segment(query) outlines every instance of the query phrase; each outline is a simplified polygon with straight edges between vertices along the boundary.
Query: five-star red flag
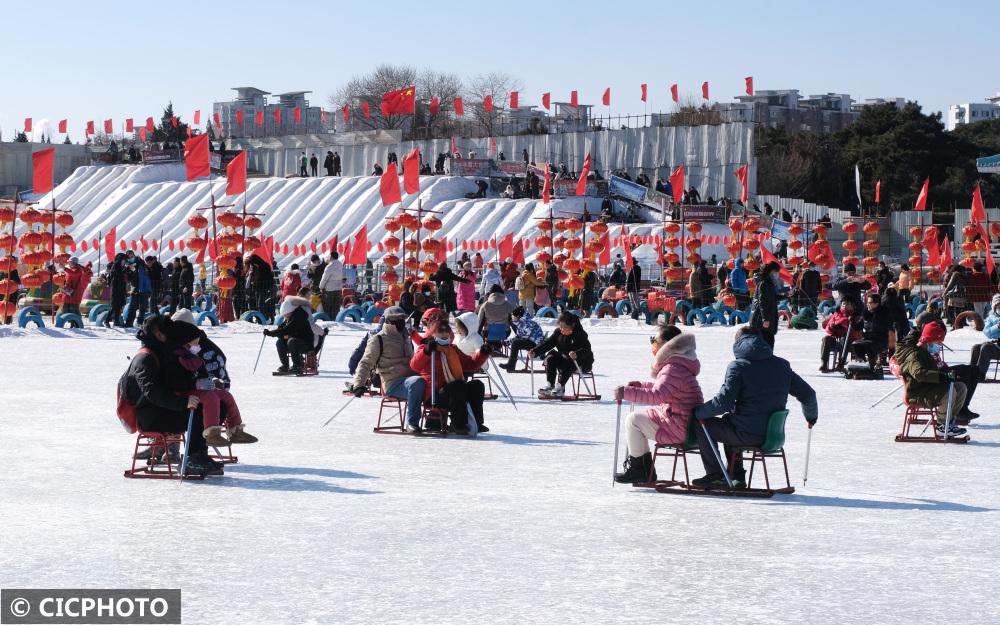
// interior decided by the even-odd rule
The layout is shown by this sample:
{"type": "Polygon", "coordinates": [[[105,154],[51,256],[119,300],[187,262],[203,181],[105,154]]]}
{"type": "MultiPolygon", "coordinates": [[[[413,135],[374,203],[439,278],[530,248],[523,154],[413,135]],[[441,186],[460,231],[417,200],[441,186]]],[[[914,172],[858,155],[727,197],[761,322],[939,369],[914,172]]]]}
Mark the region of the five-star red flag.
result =
{"type": "Polygon", "coordinates": [[[673,200],[675,204],[680,204],[683,196],[685,181],[685,170],[683,165],[676,168],[669,178],[672,189],[673,200]]]}
{"type": "Polygon", "coordinates": [[[746,94],[751,97],[754,93],[753,77],[748,75],[745,79],[746,94]]]}
{"type": "Polygon", "coordinates": [[[510,92],[509,105],[511,109],[516,109],[520,107],[518,107],[519,101],[519,95],[517,91],[510,92]]]}
{"type": "Polygon", "coordinates": [[[542,93],[542,104],[545,109],[548,110],[550,109],[550,105],[551,93],[542,93]]]}
{"type": "Polygon", "coordinates": [[[914,209],[917,211],[922,211],[926,210],[927,199],[929,192],[929,177],[926,178],[918,195],[914,209]]]}
{"type": "Polygon", "coordinates": [[[610,87],[607,87],[604,92],[602,96],[602,104],[606,106],[610,106],[610,98],[611,96],[610,91],[610,87]]]}
{"type": "Polygon", "coordinates": [[[342,108],[343,121],[346,123],[348,121],[349,117],[349,105],[345,104],[342,108]]]}
{"type": "Polygon", "coordinates": [[[703,99],[708,100],[709,98],[709,83],[706,81],[702,83],[702,85],[701,90],[703,99]]]}
{"type": "Polygon", "coordinates": [[[366,100],[362,100],[361,107],[362,113],[366,119],[370,119],[370,105],[366,100]]]}
{"type": "Polygon", "coordinates": [[[383,205],[388,206],[402,202],[396,163],[392,162],[387,165],[383,174],[380,179],[379,189],[383,205]]]}
{"type": "Polygon", "coordinates": [[[464,114],[464,109],[463,102],[461,97],[456,97],[453,104],[454,108],[455,114],[460,116],[464,114]]]}
{"type": "Polygon", "coordinates": [[[344,259],[346,263],[356,265],[365,265],[367,258],[368,247],[369,249],[367,234],[367,226],[363,225],[355,237],[350,256],[344,259]]]}
{"type": "Polygon", "coordinates": [[[152,117],[148,117],[146,121],[146,123],[145,127],[148,132],[154,132],[155,130],[155,125],[154,121],[152,117]]]}
{"type": "Polygon", "coordinates": [[[748,165],[744,164],[735,171],[735,175],[741,183],[741,200],[745,206],[748,200],[748,165]]]}
{"type": "Polygon", "coordinates": [[[28,133],[32,132],[33,125],[33,121],[31,117],[27,117],[24,121],[24,133],[28,133]]]}
{"type": "Polygon", "coordinates": [[[88,135],[94,135],[96,134],[94,121],[93,122],[92,120],[87,122],[85,134],[88,135]]]}
{"type": "Polygon", "coordinates": [[[572,90],[570,96],[570,105],[575,108],[578,107],[578,93],[576,90],[572,90]]]}
{"type": "Polygon", "coordinates": [[[263,126],[263,111],[256,111],[255,116],[255,124],[258,126],[263,126]]]}
{"type": "Polygon", "coordinates": [[[586,190],[587,178],[589,175],[591,167],[591,156],[589,152],[585,158],[579,179],[576,186],[576,195],[579,196],[586,195],[586,190]]]}
{"type": "MultiPolygon", "coordinates": [[[[974,224],[978,224],[986,220],[986,215],[979,183],[977,183],[973,193],[970,217],[970,221],[974,224]]],[[[986,238],[984,239],[988,241],[990,239],[986,238]]]]}
{"type": "Polygon", "coordinates": [[[238,110],[236,113],[236,123],[237,127],[242,128],[244,121],[244,115],[242,110],[238,110]]]}
{"type": "Polygon", "coordinates": [[[875,186],[875,203],[877,206],[880,202],[880,197],[881,183],[880,179],[878,179],[875,186]]]}
{"type": "Polygon", "coordinates": [[[677,103],[679,102],[678,87],[676,83],[670,86],[671,97],[674,102],[677,103]]]}
{"type": "Polygon", "coordinates": [[[68,120],[64,119],[58,122],[58,132],[61,133],[66,133],[67,131],[67,121],[68,120]]]}
{"type": "Polygon", "coordinates": [[[938,266],[939,271],[943,273],[952,266],[953,260],[951,248],[951,244],[947,235],[945,235],[941,247],[942,248],[941,253],[940,263],[938,266]]]}
{"type": "Polygon", "coordinates": [[[33,185],[32,192],[36,194],[45,194],[52,190],[53,186],[54,164],[54,158],[55,148],[51,147],[32,154],[33,176],[33,185]]]}
{"type": "Polygon", "coordinates": [[[200,110],[196,110],[194,113],[193,120],[193,124],[196,126],[200,125],[200,110]]]}
{"type": "Polygon", "coordinates": [[[642,103],[647,101],[647,84],[642,82],[641,87],[641,99],[642,103]]]}
{"type": "Polygon", "coordinates": [[[493,109],[492,96],[487,94],[484,98],[484,111],[487,113],[491,113],[493,109]]]}
{"type": "Polygon", "coordinates": [[[321,126],[325,126],[326,114],[325,110],[320,108],[321,126]]]}
{"type": "Polygon", "coordinates": [[[383,109],[387,115],[396,114],[414,114],[415,104],[415,87],[411,86],[398,90],[389,92],[383,95],[382,102],[383,109]]]}
{"type": "Polygon", "coordinates": [[[429,109],[430,115],[434,116],[438,114],[439,108],[439,101],[437,97],[433,97],[430,102],[429,109]]]}
{"type": "Polygon", "coordinates": [[[298,125],[301,121],[301,112],[300,107],[294,107],[293,110],[293,122],[298,125]]]}
{"type": "Polygon", "coordinates": [[[126,121],[126,132],[131,133],[135,132],[134,131],[134,120],[131,118],[127,118],[126,121]]]}
{"type": "Polygon", "coordinates": [[[403,167],[404,189],[406,193],[411,194],[419,193],[419,172],[420,164],[419,147],[414,147],[404,158],[402,163],[403,167]]]}
{"type": "Polygon", "coordinates": [[[186,171],[186,177],[189,182],[201,177],[211,176],[210,165],[208,134],[202,134],[191,138],[184,144],[184,156],[186,171]]]}
{"type": "Polygon", "coordinates": [[[246,151],[241,151],[226,167],[227,184],[226,189],[227,195],[237,195],[246,192],[247,179],[246,172],[246,151]]]}

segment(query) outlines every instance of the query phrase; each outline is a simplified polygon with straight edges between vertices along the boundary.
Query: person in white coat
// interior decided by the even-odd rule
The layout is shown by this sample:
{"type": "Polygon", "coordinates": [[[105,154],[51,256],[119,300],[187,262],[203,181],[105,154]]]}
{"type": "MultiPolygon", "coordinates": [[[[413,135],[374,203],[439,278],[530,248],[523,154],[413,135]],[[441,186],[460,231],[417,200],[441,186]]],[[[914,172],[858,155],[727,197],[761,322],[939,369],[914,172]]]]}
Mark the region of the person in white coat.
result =
{"type": "Polygon", "coordinates": [[[335,250],[331,255],[331,259],[325,269],[318,288],[322,304],[323,311],[333,320],[339,312],[341,304],[342,290],[345,284],[343,265],[339,259],[339,255],[335,250]]]}
{"type": "Polygon", "coordinates": [[[487,266],[487,270],[483,274],[480,286],[480,292],[481,298],[485,298],[489,293],[493,285],[497,285],[502,287],[502,279],[500,271],[496,267],[495,263],[491,262],[487,266]]]}

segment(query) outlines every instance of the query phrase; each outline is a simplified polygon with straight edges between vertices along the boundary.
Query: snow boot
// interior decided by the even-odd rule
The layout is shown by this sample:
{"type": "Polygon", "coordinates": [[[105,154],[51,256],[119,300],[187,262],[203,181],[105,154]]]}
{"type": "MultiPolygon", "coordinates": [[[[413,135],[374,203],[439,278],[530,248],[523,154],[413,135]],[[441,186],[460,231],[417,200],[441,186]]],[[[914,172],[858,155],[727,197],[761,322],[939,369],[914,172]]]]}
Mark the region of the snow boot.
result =
{"type": "Polygon", "coordinates": [[[553,388],[550,384],[538,389],[538,398],[545,398],[552,397],[553,388]]]}
{"type": "Polygon", "coordinates": [[[232,443],[222,435],[223,430],[222,426],[211,426],[204,429],[203,434],[206,444],[211,447],[227,447],[232,443]]]}
{"type": "Polygon", "coordinates": [[[655,469],[650,476],[653,466],[652,453],[647,453],[639,457],[628,456],[623,465],[625,472],[616,474],[614,478],[617,483],[627,483],[656,482],[655,469]]]}
{"type": "Polygon", "coordinates": [[[723,475],[719,474],[713,474],[692,480],[691,485],[700,488],[728,488],[728,485],[723,475]]]}
{"type": "Polygon", "coordinates": [[[140,460],[148,460],[158,458],[162,453],[162,447],[154,446],[150,446],[135,454],[135,459],[140,460]]]}
{"type": "Polygon", "coordinates": [[[223,470],[221,465],[211,460],[206,453],[203,452],[198,454],[194,454],[188,459],[185,471],[185,475],[216,475],[220,476],[224,474],[223,470]]]}
{"type": "Polygon", "coordinates": [[[244,431],[244,425],[241,424],[236,426],[228,431],[229,441],[230,444],[250,444],[258,442],[258,438],[244,431]]]}
{"type": "Polygon", "coordinates": [[[551,392],[551,396],[557,398],[563,398],[565,391],[563,384],[557,384],[551,392]]]}
{"type": "Polygon", "coordinates": [[[292,375],[288,367],[284,366],[281,366],[271,374],[274,376],[283,376],[292,375]]]}

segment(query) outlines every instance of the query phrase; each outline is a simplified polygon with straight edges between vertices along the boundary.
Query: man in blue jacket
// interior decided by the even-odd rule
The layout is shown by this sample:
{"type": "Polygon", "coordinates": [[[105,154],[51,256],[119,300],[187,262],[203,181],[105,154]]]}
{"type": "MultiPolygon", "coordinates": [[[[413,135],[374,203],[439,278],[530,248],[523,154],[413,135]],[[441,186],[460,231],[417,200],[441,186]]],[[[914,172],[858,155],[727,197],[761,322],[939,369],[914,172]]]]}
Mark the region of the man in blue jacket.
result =
{"type": "Polygon", "coordinates": [[[737,258],[734,264],[734,268],[729,274],[730,287],[737,299],[737,308],[744,309],[750,303],[746,271],[743,266],[743,258],[737,258]]]}
{"type": "MultiPolygon", "coordinates": [[[[725,447],[725,459],[731,458],[733,447],[746,446],[758,446],[763,443],[770,414],[785,409],[789,393],[801,402],[808,426],[812,428],[818,417],[818,408],[814,390],[792,370],[787,361],[773,355],[773,338],[765,333],[759,333],[746,326],[738,330],[733,348],[735,359],[728,366],[722,387],[716,396],[696,409],[694,415],[704,427],[697,430],[700,452],[707,475],[692,482],[696,487],[726,487],[722,469],[711,446],[721,441],[725,447]],[[706,437],[706,429],[711,437],[712,443],[706,437]]],[[[736,465],[728,468],[735,486],[745,484],[742,460],[737,457],[736,465]]]]}

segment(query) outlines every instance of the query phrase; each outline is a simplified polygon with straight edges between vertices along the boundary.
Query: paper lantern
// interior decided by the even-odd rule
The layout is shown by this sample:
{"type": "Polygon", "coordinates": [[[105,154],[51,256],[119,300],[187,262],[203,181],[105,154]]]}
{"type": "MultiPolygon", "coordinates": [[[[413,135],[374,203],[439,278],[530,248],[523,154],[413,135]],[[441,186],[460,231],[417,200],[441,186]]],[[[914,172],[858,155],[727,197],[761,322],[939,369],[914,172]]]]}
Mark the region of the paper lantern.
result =
{"type": "Polygon", "coordinates": [[[700,233],[702,230],[702,224],[699,222],[689,222],[684,225],[689,233],[696,234],[700,233]]]}
{"type": "Polygon", "coordinates": [[[989,226],[989,231],[991,236],[995,238],[1000,238],[1000,222],[992,222],[989,226]]]}
{"type": "Polygon", "coordinates": [[[852,222],[847,222],[843,224],[842,228],[845,233],[849,235],[853,235],[859,231],[860,227],[856,222],[850,221],[852,222]]]}
{"type": "Polygon", "coordinates": [[[678,263],[680,259],[680,255],[674,252],[669,252],[663,256],[664,262],[672,265],[678,263]]]}
{"type": "Polygon", "coordinates": [[[202,237],[196,236],[192,236],[186,240],[186,246],[195,252],[199,252],[206,248],[206,240],[202,237]]]}
{"type": "Polygon", "coordinates": [[[664,269],[663,274],[666,279],[670,281],[676,281],[682,279],[684,272],[682,268],[676,267],[671,267],[664,269]]]}
{"type": "Polygon", "coordinates": [[[608,232],[608,226],[605,222],[598,221],[591,224],[590,229],[593,233],[597,235],[601,235],[608,232]]]}
{"type": "Polygon", "coordinates": [[[55,244],[61,248],[65,248],[75,244],[75,242],[72,236],[66,233],[59,233],[55,238],[55,244]]]}
{"type": "Polygon", "coordinates": [[[855,252],[860,248],[860,242],[856,240],[852,239],[847,239],[842,244],[845,251],[853,254],[855,252]]]}
{"type": "Polygon", "coordinates": [[[822,224],[815,224],[812,229],[814,233],[821,237],[827,233],[828,229],[826,225],[822,224]]]}
{"type": "Polygon", "coordinates": [[[799,240],[793,240],[788,242],[788,248],[792,250],[800,250],[803,246],[803,242],[799,240]]]}
{"type": "Polygon", "coordinates": [[[227,255],[223,256],[219,256],[216,260],[216,265],[220,270],[227,271],[235,268],[236,264],[236,260],[230,256],[227,255]]]}
{"type": "Polygon", "coordinates": [[[739,218],[731,218],[729,221],[729,229],[733,232],[739,232],[743,227],[743,221],[739,218]]]}
{"type": "Polygon", "coordinates": [[[751,256],[744,260],[744,269],[749,272],[756,271],[760,266],[760,261],[755,257],[751,256]]]}
{"type": "Polygon", "coordinates": [[[975,243],[967,240],[962,243],[961,246],[962,251],[966,254],[970,254],[976,251],[977,247],[975,243]]]}
{"type": "Polygon", "coordinates": [[[41,279],[41,277],[34,272],[32,272],[21,277],[21,282],[24,287],[31,289],[37,288],[41,286],[45,281],[41,279]]]}
{"type": "Polygon", "coordinates": [[[868,235],[878,233],[880,229],[878,222],[874,221],[869,221],[864,224],[863,229],[864,233],[868,235]]]}
{"type": "Polygon", "coordinates": [[[237,282],[235,277],[228,275],[221,275],[216,277],[215,282],[216,286],[220,289],[227,290],[233,289],[235,287],[237,282]]]}
{"type": "Polygon", "coordinates": [[[388,254],[383,257],[383,263],[388,267],[393,267],[397,266],[400,262],[400,258],[394,254],[388,254]]]}
{"type": "Polygon", "coordinates": [[[869,253],[875,253],[879,248],[879,244],[877,240],[866,240],[863,245],[865,251],[869,253]]]}
{"type": "Polygon", "coordinates": [[[665,224],[664,229],[665,232],[671,235],[676,235],[680,231],[681,227],[678,223],[673,222],[669,222],[665,224]]]}
{"type": "Polygon", "coordinates": [[[700,262],[702,259],[701,255],[696,253],[690,253],[686,258],[689,263],[694,264],[700,262]]]}
{"type": "Polygon", "coordinates": [[[680,239],[674,236],[672,236],[663,241],[662,242],[663,246],[669,248],[675,248],[680,246],[680,239]]]}
{"type": "Polygon", "coordinates": [[[432,260],[424,260],[420,265],[420,270],[428,275],[437,271],[439,267],[438,263],[432,260]]]}
{"type": "Polygon", "coordinates": [[[402,228],[401,224],[399,222],[398,218],[394,217],[390,217],[385,220],[384,227],[386,231],[394,233],[402,228]]]}
{"type": "Polygon", "coordinates": [[[565,229],[571,232],[575,232],[582,229],[583,225],[581,221],[574,218],[569,219],[565,220],[565,229]]]}
{"type": "MultiPolygon", "coordinates": [[[[923,245],[919,242],[914,241],[909,244],[908,247],[910,251],[913,255],[919,255],[923,249],[923,245]]],[[[918,263],[919,265],[919,260],[918,263]]]]}
{"type": "Polygon", "coordinates": [[[9,223],[15,220],[15,212],[13,208],[3,207],[5,208],[0,208],[0,223],[9,223]]]}
{"type": "Polygon", "coordinates": [[[65,284],[67,279],[67,275],[63,272],[59,272],[52,275],[52,282],[56,285],[61,287],[65,284]]]}
{"type": "Polygon", "coordinates": [[[790,225],[788,229],[789,234],[796,237],[802,234],[804,230],[801,225],[795,223],[790,225]]]}
{"type": "Polygon", "coordinates": [[[573,258],[569,258],[564,260],[562,264],[562,268],[569,272],[574,272],[578,271],[581,267],[581,261],[577,259],[573,258]]]}
{"type": "Polygon", "coordinates": [[[753,252],[760,248],[760,241],[756,239],[751,238],[744,241],[743,247],[749,251],[753,252]]]}
{"type": "Polygon", "coordinates": [[[18,284],[12,280],[8,279],[0,280],[0,295],[6,296],[15,292],[19,290],[18,284]]]}
{"type": "Polygon", "coordinates": [[[206,228],[208,224],[208,219],[203,215],[196,213],[188,217],[187,222],[189,226],[196,230],[198,230],[206,228]]]}
{"type": "Polygon", "coordinates": [[[744,231],[753,232],[759,229],[760,225],[760,221],[756,218],[749,218],[745,223],[743,227],[744,231]]]}
{"type": "Polygon", "coordinates": [[[423,227],[427,229],[432,232],[435,232],[441,229],[443,225],[441,220],[435,216],[431,216],[423,221],[423,227]]]}
{"type": "Polygon", "coordinates": [[[243,221],[241,216],[231,211],[226,211],[216,217],[218,222],[225,227],[236,228],[243,225],[243,221]]]}
{"type": "Polygon", "coordinates": [[[876,266],[879,262],[877,258],[872,256],[869,256],[862,259],[862,263],[866,268],[870,269],[876,266]]]}
{"type": "Polygon", "coordinates": [[[17,307],[16,303],[12,301],[5,301],[0,302],[0,315],[7,317],[11,317],[16,313],[17,307]]]}
{"type": "Polygon", "coordinates": [[[970,257],[962,259],[959,264],[967,269],[973,269],[975,264],[976,260],[970,257]]]}
{"type": "Polygon", "coordinates": [[[389,251],[394,252],[398,252],[401,246],[401,242],[399,238],[394,236],[391,236],[386,238],[383,242],[384,247],[389,251]]]}
{"type": "Polygon", "coordinates": [[[561,267],[568,257],[562,253],[558,253],[553,257],[552,261],[557,267],[561,267]]]}
{"type": "Polygon", "coordinates": [[[399,279],[398,275],[395,271],[391,270],[387,270],[381,274],[381,279],[388,284],[393,285],[397,283],[399,279]]]}
{"type": "Polygon", "coordinates": [[[416,230],[420,224],[420,223],[417,217],[408,213],[402,213],[396,218],[401,227],[408,230],[416,230]]]}
{"type": "Polygon", "coordinates": [[[409,238],[404,243],[404,251],[411,253],[419,252],[419,244],[416,238],[409,238]]]}
{"type": "Polygon", "coordinates": [[[850,255],[843,258],[842,261],[844,265],[848,264],[852,264],[856,266],[859,262],[859,258],[852,255],[850,255]]]}
{"type": "Polygon", "coordinates": [[[552,243],[552,238],[548,235],[542,235],[535,238],[534,241],[535,246],[542,248],[543,247],[549,247],[552,243]]]}
{"type": "Polygon", "coordinates": [[[408,256],[404,261],[403,265],[407,271],[416,271],[420,266],[420,262],[416,257],[412,256],[408,256]]]}
{"type": "Polygon", "coordinates": [[[546,263],[552,258],[551,254],[545,251],[542,251],[536,255],[535,259],[540,263],[546,263]]]}
{"type": "Polygon", "coordinates": [[[72,215],[68,213],[64,212],[59,212],[56,216],[56,222],[60,227],[66,228],[74,224],[74,219],[72,215]]]}
{"type": "Polygon", "coordinates": [[[580,264],[585,271],[590,272],[596,271],[598,267],[598,263],[591,259],[586,259],[580,264]]]}
{"type": "Polygon", "coordinates": [[[18,242],[17,237],[11,234],[0,234],[0,249],[6,249],[10,250],[16,247],[18,242]]]}
{"type": "Polygon", "coordinates": [[[249,230],[254,231],[262,226],[262,221],[259,217],[251,215],[246,217],[244,224],[249,230]]]}
{"type": "Polygon", "coordinates": [[[429,253],[434,253],[438,252],[441,248],[441,241],[431,238],[426,238],[421,243],[421,247],[424,252],[429,253]]]}
{"type": "Polygon", "coordinates": [[[563,248],[572,251],[578,250],[582,247],[583,243],[581,239],[577,237],[569,237],[563,244],[563,248]]]}
{"type": "Polygon", "coordinates": [[[552,230],[553,226],[552,222],[547,220],[541,220],[538,224],[538,229],[543,232],[549,232],[552,230]]]}
{"type": "Polygon", "coordinates": [[[571,289],[576,290],[582,289],[585,284],[584,280],[581,276],[577,275],[571,275],[566,281],[567,286],[571,289]]]}

